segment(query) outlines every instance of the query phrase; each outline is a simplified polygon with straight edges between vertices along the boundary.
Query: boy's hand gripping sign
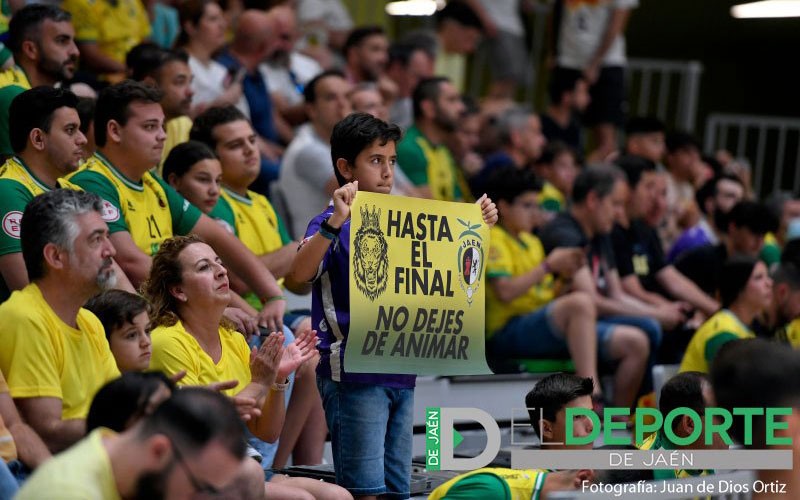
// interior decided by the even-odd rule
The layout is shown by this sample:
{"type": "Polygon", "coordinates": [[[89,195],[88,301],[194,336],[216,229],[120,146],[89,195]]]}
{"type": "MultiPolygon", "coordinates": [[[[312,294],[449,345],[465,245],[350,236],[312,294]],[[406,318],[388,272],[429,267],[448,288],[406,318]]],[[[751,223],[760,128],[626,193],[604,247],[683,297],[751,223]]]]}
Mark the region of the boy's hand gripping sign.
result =
{"type": "Polygon", "coordinates": [[[489,227],[483,222],[479,205],[407,198],[360,191],[351,207],[350,276],[350,328],[345,364],[350,372],[432,375],[458,375],[490,373],[485,360],[485,258],[488,253],[489,227]]]}

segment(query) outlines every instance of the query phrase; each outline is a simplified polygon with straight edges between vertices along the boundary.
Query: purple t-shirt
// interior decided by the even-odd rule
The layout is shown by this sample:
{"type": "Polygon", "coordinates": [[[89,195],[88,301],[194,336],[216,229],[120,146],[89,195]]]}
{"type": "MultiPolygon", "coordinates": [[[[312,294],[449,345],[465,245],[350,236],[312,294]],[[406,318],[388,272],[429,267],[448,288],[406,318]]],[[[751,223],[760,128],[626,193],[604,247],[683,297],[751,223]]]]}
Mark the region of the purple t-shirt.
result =
{"type": "MultiPolygon", "coordinates": [[[[312,282],[312,323],[318,334],[319,342],[317,347],[321,356],[317,369],[318,375],[339,382],[354,382],[396,388],[411,388],[415,386],[415,375],[399,374],[347,373],[344,366],[345,352],[350,323],[349,284],[350,219],[343,224],[340,234],[330,245],[312,282]]],[[[317,233],[322,222],[333,214],[333,205],[310,221],[305,236],[306,240],[317,233]]]]}

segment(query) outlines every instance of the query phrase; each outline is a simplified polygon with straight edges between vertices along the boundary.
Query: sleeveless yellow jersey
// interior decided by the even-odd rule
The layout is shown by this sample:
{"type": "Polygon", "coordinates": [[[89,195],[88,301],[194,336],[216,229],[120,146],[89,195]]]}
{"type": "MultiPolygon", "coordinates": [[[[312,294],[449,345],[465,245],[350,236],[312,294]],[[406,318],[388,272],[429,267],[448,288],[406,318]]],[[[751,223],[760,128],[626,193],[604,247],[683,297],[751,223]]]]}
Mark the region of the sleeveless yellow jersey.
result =
{"type": "Polygon", "coordinates": [[[695,333],[687,347],[683,360],[680,367],[680,372],[693,371],[708,373],[711,362],[722,345],[733,340],[750,338],[754,337],[753,332],[745,325],[730,310],[722,309],[706,321],[695,333]]]}
{"type": "MultiPolygon", "coordinates": [[[[529,272],[541,264],[546,257],[542,244],[536,236],[529,234],[520,234],[514,237],[499,225],[495,225],[490,231],[491,245],[489,253],[486,275],[487,279],[506,277],[515,277],[529,272]]],[[[554,299],[554,278],[549,273],[541,282],[529,288],[526,293],[507,303],[500,301],[494,292],[493,288],[489,285],[486,300],[486,330],[489,338],[513,317],[530,313],[542,307],[554,299]]]]}
{"type": "Polygon", "coordinates": [[[246,196],[242,196],[228,189],[223,187],[218,204],[211,213],[212,217],[223,220],[233,228],[236,235],[250,251],[259,256],[271,253],[279,249],[290,241],[283,225],[273,207],[265,196],[248,190],[246,196]]]}
{"type": "Polygon", "coordinates": [[[146,171],[139,183],[126,177],[118,170],[100,153],[96,154],[88,160],[84,168],[68,177],[69,181],[88,191],[96,193],[104,199],[104,217],[111,233],[123,231],[129,232],[137,247],[150,256],[155,254],[163,241],[175,235],[184,235],[190,232],[201,216],[201,212],[156,175],[146,171]]]}
{"type": "Polygon", "coordinates": [[[504,468],[482,468],[458,476],[437,487],[429,496],[427,500],[489,498],[496,500],[537,500],[541,498],[541,493],[548,471],[543,469],[533,469],[519,470],[504,468]]]}

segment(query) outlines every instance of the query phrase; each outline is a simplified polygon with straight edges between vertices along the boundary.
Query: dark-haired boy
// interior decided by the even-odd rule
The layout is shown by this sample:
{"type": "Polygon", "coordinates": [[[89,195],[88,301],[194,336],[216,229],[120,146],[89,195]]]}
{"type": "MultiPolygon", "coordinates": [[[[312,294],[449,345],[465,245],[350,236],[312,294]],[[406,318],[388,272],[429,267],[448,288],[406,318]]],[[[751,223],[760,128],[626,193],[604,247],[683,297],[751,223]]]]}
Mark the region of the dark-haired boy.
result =
{"type": "MultiPolygon", "coordinates": [[[[699,372],[683,372],[673,377],[662,387],[659,399],[659,410],[662,416],[666,417],[672,411],[679,408],[687,408],[693,410],[699,415],[705,415],[706,408],[713,405],[713,396],[711,386],[707,374],[699,372]]],[[[712,433],[713,438],[711,443],[705,444],[703,433],[693,442],[687,445],[680,445],[672,442],[662,428],[643,441],[638,447],[643,450],[680,450],[684,449],[701,450],[724,450],[728,448],[718,433],[712,433]]],[[[709,475],[714,474],[714,470],[695,469],[655,469],[654,474],[654,479],[677,479],[709,475]]],[[[695,433],[695,422],[689,415],[683,414],[673,421],[672,433],[685,439],[695,433]]]]}
{"type": "MultiPolygon", "coordinates": [[[[331,436],[337,484],[346,488],[357,498],[374,498],[380,495],[406,499],[410,493],[411,451],[414,375],[347,373],[344,363],[350,324],[349,277],[350,206],[359,190],[387,194],[391,192],[396,161],[396,145],[400,138],[400,128],[363,113],[353,113],[335,126],[331,138],[331,157],[339,187],[333,194],[333,203],[311,221],[290,272],[291,279],[296,282],[312,282],[312,323],[319,326],[321,359],[317,371],[318,383],[331,436]]],[[[480,201],[485,221],[491,226],[497,220],[496,207],[484,196],[480,201]]]]}

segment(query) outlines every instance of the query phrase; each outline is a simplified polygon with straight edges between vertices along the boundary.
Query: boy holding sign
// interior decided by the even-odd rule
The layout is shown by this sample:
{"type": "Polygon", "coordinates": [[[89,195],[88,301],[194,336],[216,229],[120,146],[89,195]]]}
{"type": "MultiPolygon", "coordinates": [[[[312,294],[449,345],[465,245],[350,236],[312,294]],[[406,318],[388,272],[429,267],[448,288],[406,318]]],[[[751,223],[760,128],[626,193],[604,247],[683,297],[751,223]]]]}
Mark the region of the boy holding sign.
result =
{"type": "MultiPolygon", "coordinates": [[[[375,498],[379,495],[395,498],[408,498],[410,494],[411,459],[412,452],[414,375],[350,373],[343,368],[350,323],[349,279],[350,223],[350,208],[359,190],[387,194],[391,192],[396,161],[396,145],[401,135],[400,128],[363,113],[355,113],[336,124],[331,137],[331,149],[335,175],[340,186],[334,193],[332,205],[311,221],[289,275],[296,282],[312,281],[312,322],[319,332],[321,360],[317,370],[317,380],[331,435],[337,483],[347,489],[357,498],[375,498]]],[[[485,223],[492,225],[497,221],[497,209],[485,195],[479,201],[485,223]]]]}

